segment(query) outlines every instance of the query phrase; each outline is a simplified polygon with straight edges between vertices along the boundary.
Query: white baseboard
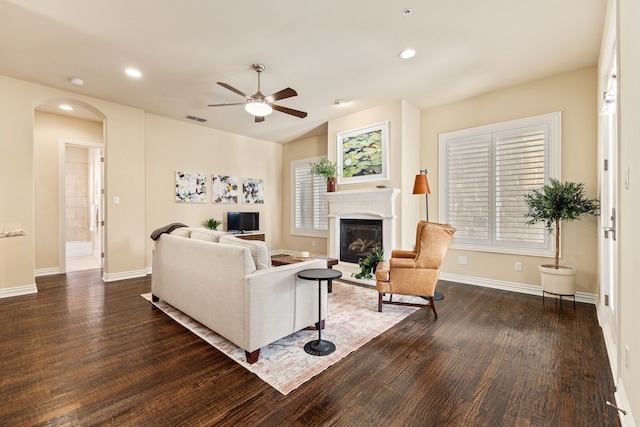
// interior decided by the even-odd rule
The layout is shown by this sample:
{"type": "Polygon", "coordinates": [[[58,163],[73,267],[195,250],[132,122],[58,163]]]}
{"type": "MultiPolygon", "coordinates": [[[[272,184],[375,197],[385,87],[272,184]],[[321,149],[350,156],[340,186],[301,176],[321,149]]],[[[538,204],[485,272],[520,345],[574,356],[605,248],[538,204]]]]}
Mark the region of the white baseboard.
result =
{"type": "Polygon", "coordinates": [[[616,406],[626,411],[626,415],[619,411],[619,414],[622,427],[637,427],[630,409],[630,405],[621,379],[619,379],[617,386],[617,390],[615,394],[614,394],[616,402],[615,401],[616,406]]]}
{"type": "Polygon", "coordinates": [[[110,282],[122,280],[138,278],[145,277],[147,274],[147,270],[146,268],[142,270],[138,270],[109,274],[103,272],[103,276],[102,278],[104,282],[110,282]]]}
{"type": "MultiPolygon", "coordinates": [[[[501,281],[490,279],[473,277],[444,273],[440,273],[440,279],[450,281],[479,286],[527,294],[542,296],[542,291],[540,286],[530,285],[511,282],[501,281]]],[[[596,305],[597,300],[597,296],[598,295],[580,292],[576,292],[576,302],[588,303],[596,305]]]]}
{"type": "Polygon", "coordinates": [[[50,267],[52,268],[36,269],[35,272],[35,277],[38,277],[47,276],[60,274],[60,268],[58,267],[50,267]]]}
{"type": "Polygon", "coordinates": [[[16,287],[0,289],[0,298],[6,298],[25,295],[34,294],[38,292],[36,285],[32,284],[33,285],[28,285],[16,287]]]}

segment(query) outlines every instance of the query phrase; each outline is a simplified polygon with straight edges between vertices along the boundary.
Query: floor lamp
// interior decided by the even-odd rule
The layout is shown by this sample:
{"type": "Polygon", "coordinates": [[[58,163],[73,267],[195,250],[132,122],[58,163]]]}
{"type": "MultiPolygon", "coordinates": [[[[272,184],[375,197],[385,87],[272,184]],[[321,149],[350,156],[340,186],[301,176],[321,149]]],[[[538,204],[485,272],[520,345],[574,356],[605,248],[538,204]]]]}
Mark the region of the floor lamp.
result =
{"type": "MultiPolygon", "coordinates": [[[[427,176],[428,171],[425,169],[421,169],[419,174],[415,178],[413,189],[413,194],[424,194],[426,201],[426,220],[429,220],[428,202],[428,198],[430,193],[430,188],[427,176]]],[[[440,300],[444,298],[444,296],[441,292],[435,291],[434,294],[434,300],[440,300]]]]}

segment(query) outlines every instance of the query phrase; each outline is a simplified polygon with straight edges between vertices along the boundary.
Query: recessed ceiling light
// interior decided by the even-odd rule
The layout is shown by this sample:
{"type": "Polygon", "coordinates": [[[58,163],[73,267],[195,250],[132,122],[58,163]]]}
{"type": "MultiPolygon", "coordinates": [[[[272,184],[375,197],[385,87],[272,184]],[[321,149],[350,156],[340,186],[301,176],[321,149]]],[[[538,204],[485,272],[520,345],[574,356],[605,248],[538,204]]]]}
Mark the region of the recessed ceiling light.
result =
{"type": "Polygon", "coordinates": [[[71,111],[75,110],[69,105],[65,104],[61,104],[60,106],[59,104],[59,108],[66,111],[71,111]]]}
{"type": "Polygon", "coordinates": [[[349,102],[348,100],[344,99],[338,99],[334,101],[334,104],[338,106],[342,106],[348,104],[349,102]]]}
{"type": "Polygon", "coordinates": [[[402,14],[403,16],[407,16],[411,14],[412,13],[412,9],[408,8],[404,9],[403,8],[402,14]]]}
{"type": "Polygon", "coordinates": [[[138,78],[142,76],[142,74],[139,70],[131,68],[127,68],[125,71],[125,72],[128,76],[138,78]]]}
{"type": "Polygon", "coordinates": [[[399,54],[399,57],[403,59],[408,59],[414,57],[416,53],[415,50],[408,48],[410,49],[406,49],[402,50],[399,54]]]}
{"type": "Polygon", "coordinates": [[[84,81],[81,79],[77,77],[72,77],[70,80],[71,83],[77,86],[82,86],[84,85],[84,81]]]}

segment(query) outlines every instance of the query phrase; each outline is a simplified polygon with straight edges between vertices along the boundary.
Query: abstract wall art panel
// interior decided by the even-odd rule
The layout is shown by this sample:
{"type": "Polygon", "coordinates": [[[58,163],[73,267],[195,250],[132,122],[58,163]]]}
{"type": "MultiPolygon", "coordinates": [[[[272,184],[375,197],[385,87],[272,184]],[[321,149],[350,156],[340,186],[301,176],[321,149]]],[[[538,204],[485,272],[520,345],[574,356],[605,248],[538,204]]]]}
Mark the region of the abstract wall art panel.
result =
{"type": "Polygon", "coordinates": [[[264,204],[264,184],[263,179],[249,178],[242,178],[243,186],[243,202],[251,204],[264,204]]]}
{"type": "Polygon", "coordinates": [[[182,203],[202,203],[206,202],[206,175],[202,173],[194,173],[179,171],[175,171],[175,201],[182,203]]]}
{"type": "Polygon", "coordinates": [[[229,204],[238,203],[238,177],[234,177],[223,175],[212,175],[212,203],[216,203],[229,204]]]}

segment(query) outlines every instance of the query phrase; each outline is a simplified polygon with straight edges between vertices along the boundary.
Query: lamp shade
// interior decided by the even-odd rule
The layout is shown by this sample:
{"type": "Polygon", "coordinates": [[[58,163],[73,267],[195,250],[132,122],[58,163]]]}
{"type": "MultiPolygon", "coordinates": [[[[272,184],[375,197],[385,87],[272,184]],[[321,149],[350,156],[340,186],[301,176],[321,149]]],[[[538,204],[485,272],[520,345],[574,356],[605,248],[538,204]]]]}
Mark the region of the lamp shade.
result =
{"type": "Polygon", "coordinates": [[[266,101],[260,100],[255,100],[249,102],[245,104],[245,110],[251,114],[255,116],[264,116],[268,115],[272,113],[272,108],[266,101]]]}
{"type": "Polygon", "coordinates": [[[413,194],[430,194],[430,189],[428,180],[426,174],[418,174],[415,178],[413,189],[413,194]]]}

